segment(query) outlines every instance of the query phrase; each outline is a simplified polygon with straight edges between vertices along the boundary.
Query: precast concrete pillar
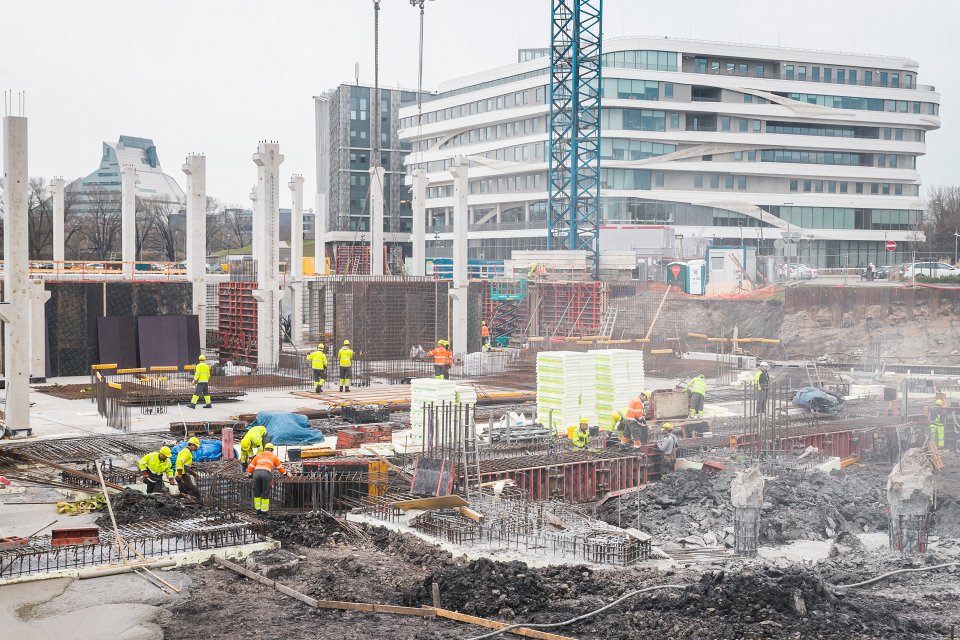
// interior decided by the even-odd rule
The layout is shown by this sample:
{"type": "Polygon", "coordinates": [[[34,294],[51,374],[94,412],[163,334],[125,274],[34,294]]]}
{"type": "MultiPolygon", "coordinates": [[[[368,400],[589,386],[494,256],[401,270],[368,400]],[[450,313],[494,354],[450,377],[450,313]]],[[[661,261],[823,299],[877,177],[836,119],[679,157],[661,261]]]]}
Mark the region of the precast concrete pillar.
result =
{"type": "Polygon", "coordinates": [[[425,276],[426,192],[428,181],[426,171],[419,169],[413,173],[412,196],[412,262],[410,276],[425,276]]]}
{"type": "Polygon", "coordinates": [[[46,379],[46,359],[47,351],[45,307],[46,302],[50,299],[51,293],[45,289],[43,281],[38,279],[30,280],[29,316],[30,334],[30,373],[33,378],[46,379]]]}
{"type": "Polygon", "coordinates": [[[187,276],[192,288],[192,312],[198,316],[200,345],[201,353],[206,347],[206,208],[206,159],[204,155],[192,154],[187,156],[182,168],[187,177],[186,230],[186,266],[187,276]]]}
{"type": "Polygon", "coordinates": [[[251,219],[251,257],[255,258],[257,254],[257,248],[259,244],[257,236],[258,232],[257,226],[255,222],[258,214],[258,186],[254,185],[251,190],[249,197],[251,204],[251,210],[252,214],[251,219]]]}
{"type": "Polygon", "coordinates": [[[380,166],[372,166],[370,170],[369,190],[371,255],[370,265],[370,276],[384,276],[384,191],[385,169],[380,166]]]}
{"type": "Polygon", "coordinates": [[[278,142],[260,142],[253,159],[258,168],[257,197],[257,208],[254,212],[255,255],[258,287],[253,294],[257,303],[257,333],[258,365],[262,367],[275,367],[279,360],[280,335],[279,328],[281,294],[279,274],[279,168],[285,157],[280,154],[278,142]]]}
{"type": "Polygon", "coordinates": [[[29,312],[30,289],[28,243],[28,135],[27,118],[18,116],[8,116],[3,119],[3,146],[5,189],[5,210],[3,236],[4,260],[4,277],[3,303],[0,307],[0,318],[4,323],[4,372],[6,396],[4,410],[7,429],[29,429],[30,333],[29,312]]]}
{"type": "Polygon", "coordinates": [[[134,274],[136,257],[136,192],[137,172],[133,166],[125,165],[121,170],[121,255],[123,272],[126,277],[132,278],[134,274]]]}
{"type": "Polygon", "coordinates": [[[451,319],[452,335],[452,345],[455,356],[462,357],[468,353],[467,301],[468,281],[468,246],[467,235],[469,223],[468,194],[468,160],[459,156],[451,170],[453,178],[453,286],[450,292],[452,299],[452,315],[451,319]]]}
{"type": "Polygon", "coordinates": [[[63,262],[65,259],[65,180],[61,177],[55,177],[50,180],[50,190],[52,195],[53,213],[53,221],[52,225],[53,239],[53,260],[57,269],[63,268],[63,262]]]}
{"type": "Polygon", "coordinates": [[[293,175],[288,183],[291,193],[291,239],[290,243],[291,261],[288,280],[293,302],[291,314],[291,340],[296,343],[302,342],[303,325],[302,321],[303,311],[303,189],[304,179],[302,175],[293,175]]]}
{"type": "Polygon", "coordinates": [[[315,244],[314,251],[315,273],[319,275],[325,274],[325,267],[326,255],[325,248],[327,235],[328,213],[328,197],[326,193],[317,193],[316,197],[315,220],[314,224],[315,244]]]}

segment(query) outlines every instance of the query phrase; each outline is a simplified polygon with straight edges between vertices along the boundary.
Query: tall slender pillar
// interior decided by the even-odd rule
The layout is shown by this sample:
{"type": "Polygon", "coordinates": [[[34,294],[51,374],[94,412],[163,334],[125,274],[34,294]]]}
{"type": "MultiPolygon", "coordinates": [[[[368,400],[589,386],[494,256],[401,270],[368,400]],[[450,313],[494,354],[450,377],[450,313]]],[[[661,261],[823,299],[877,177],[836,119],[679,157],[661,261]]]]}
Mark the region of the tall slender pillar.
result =
{"type": "Polygon", "coordinates": [[[315,266],[315,273],[321,275],[325,274],[326,247],[326,233],[329,227],[328,218],[328,204],[330,165],[330,111],[331,101],[329,95],[315,96],[317,161],[316,165],[316,198],[314,230],[315,244],[314,254],[315,266]]]}
{"type": "Polygon", "coordinates": [[[451,320],[453,349],[455,355],[461,357],[468,353],[467,303],[468,279],[468,249],[467,232],[469,223],[468,194],[468,160],[459,156],[451,170],[453,177],[453,287],[450,292],[452,299],[452,316],[451,320]]]}
{"type": "Polygon", "coordinates": [[[192,286],[192,312],[198,316],[201,353],[206,347],[206,234],[206,159],[204,155],[192,154],[187,156],[182,168],[187,177],[186,230],[186,263],[187,277],[192,286]]]}
{"type": "Polygon", "coordinates": [[[123,264],[123,271],[126,276],[132,278],[134,274],[136,255],[136,192],[137,172],[133,166],[125,165],[121,171],[121,257],[123,264]]]}
{"type": "Polygon", "coordinates": [[[296,343],[302,342],[303,326],[302,320],[303,312],[303,266],[303,191],[304,179],[302,175],[297,174],[292,176],[288,184],[291,194],[291,226],[290,253],[291,257],[290,276],[288,280],[293,302],[291,313],[291,340],[296,343]]]}
{"type": "Polygon", "coordinates": [[[413,173],[412,196],[412,262],[410,275],[422,277],[425,273],[425,259],[426,201],[427,176],[425,170],[419,169],[413,173]]]}
{"type": "Polygon", "coordinates": [[[46,355],[47,349],[45,305],[50,298],[52,293],[45,289],[43,280],[33,279],[30,283],[29,313],[30,333],[30,373],[32,378],[39,379],[46,379],[46,355]]]}
{"type": "Polygon", "coordinates": [[[53,260],[57,269],[62,269],[65,258],[65,180],[61,177],[55,177],[50,180],[50,190],[52,195],[53,211],[53,260]]]}
{"type": "Polygon", "coordinates": [[[28,130],[26,117],[8,116],[3,119],[4,168],[6,208],[3,233],[4,271],[3,303],[0,312],[4,325],[4,372],[6,395],[4,411],[7,429],[25,429],[29,427],[30,328],[29,321],[29,305],[30,291],[28,265],[28,130]]]}
{"type": "Polygon", "coordinates": [[[371,245],[370,276],[382,276],[384,272],[384,234],[383,230],[384,220],[384,187],[385,169],[380,166],[370,167],[370,180],[369,184],[370,202],[370,237],[371,245]]]}
{"type": "Polygon", "coordinates": [[[260,142],[253,159],[258,168],[257,197],[258,206],[254,213],[254,244],[258,287],[253,294],[258,303],[257,310],[257,332],[258,366],[273,367],[278,364],[280,339],[279,326],[281,294],[279,290],[279,168],[285,157],[279,153],[279,145],[275,142],[260,142]]]}
{"type": "Polygon", "coordinates": [[[258,215],[258,186],[254,184],[249,195],[251,203],[251,209],[252,213],[251,220],[251,257],[256,258],[259,243],[257,238],[258,230],[255,221],[258,215]]]}
{"type": "Polygon", "coordinates": [[[319,275],[325,275],[325,267],[326,255],[325,248],[327,235],[328,215],[327,193],[316,193],[316,202],[314,226],[315,244],[314,251],[315,273],[319,275]]]}

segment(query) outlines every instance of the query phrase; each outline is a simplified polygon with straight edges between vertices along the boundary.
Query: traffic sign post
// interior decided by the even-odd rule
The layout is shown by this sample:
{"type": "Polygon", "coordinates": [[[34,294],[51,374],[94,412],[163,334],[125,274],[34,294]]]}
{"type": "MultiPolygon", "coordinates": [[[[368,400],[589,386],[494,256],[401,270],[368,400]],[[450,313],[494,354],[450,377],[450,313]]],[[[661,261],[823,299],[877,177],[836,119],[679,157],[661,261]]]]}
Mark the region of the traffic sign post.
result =
{"type": "Polygon", "coordinates": [[[897,245],[896,241],[890,240],[885,243],[885,245],[886,251],[891,252],[896,251],[897,247],[897,245]]]}

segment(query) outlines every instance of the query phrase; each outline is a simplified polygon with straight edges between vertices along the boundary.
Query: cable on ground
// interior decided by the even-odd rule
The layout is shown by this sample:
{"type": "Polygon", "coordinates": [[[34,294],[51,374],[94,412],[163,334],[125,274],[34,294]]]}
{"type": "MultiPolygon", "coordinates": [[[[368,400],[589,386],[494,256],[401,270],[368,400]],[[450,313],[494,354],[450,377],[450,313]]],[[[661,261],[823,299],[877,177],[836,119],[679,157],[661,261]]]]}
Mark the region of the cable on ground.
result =
{"type": "Polygon", "coordinates": [[[951,562],[933,566],[914,568],[909,568],[892,571],[867,580],[855,583],[838,585],[834,585],[834,589],[843,589],[864,586],[868,585],[901,573],[921,572],[939,569],[952,566],[960,566],[960,562],[951,562]]]}
{"type": "Polygon", "coordinates": [[[489,633],[466,639],[469,640],[483,640],[495,637],[521,627],[531,629],[548,629],[562,627],[587,619],[615,606],[623,601],[636,595],[661,589],[666,589],[670,588],[679,589],[685,589],[691,585],[681,584],[667,584],[654,586],[641,589],[630,592],[607,604],[597,609],[565,621],[554,623],[541,623],[521,624],[521,623],[510,625],[489,633]]]}

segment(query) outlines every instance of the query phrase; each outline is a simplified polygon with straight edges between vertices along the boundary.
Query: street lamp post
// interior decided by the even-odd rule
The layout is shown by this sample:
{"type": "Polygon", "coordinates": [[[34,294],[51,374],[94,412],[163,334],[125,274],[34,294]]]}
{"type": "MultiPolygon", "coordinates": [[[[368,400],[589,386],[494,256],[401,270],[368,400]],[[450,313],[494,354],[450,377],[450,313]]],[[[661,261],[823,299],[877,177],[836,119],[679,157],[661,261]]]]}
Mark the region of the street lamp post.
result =
{"type": "Polygon", "coordinates": [[[960,234],[956,230],[953,235],[954,235],[955,239],[955,252],[954,265],[955,267],[958,262],[958,239],[960,239],[960,234]]]}

